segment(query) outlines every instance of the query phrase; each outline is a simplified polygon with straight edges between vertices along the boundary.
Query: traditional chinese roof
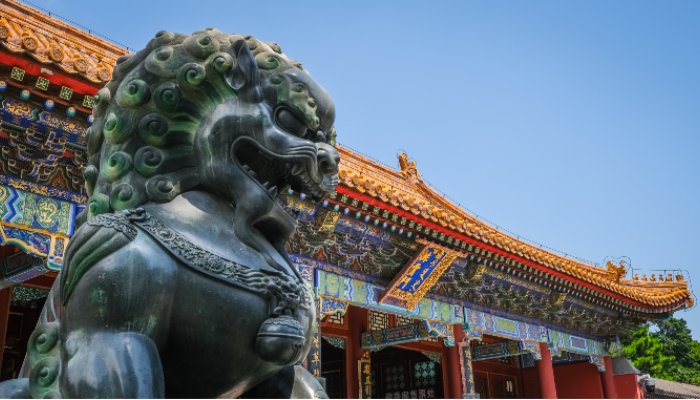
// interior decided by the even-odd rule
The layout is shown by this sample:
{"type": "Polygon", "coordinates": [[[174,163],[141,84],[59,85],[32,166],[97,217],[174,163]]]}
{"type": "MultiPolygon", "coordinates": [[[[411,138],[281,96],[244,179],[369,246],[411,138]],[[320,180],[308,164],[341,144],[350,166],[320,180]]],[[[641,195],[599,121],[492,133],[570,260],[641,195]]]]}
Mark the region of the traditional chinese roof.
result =
{"type": "Polygon", "coordinates": [[[661,312],[692,306],[694,301],[688,288],[688,282],[679,274],[674,281],[645,281],[622,279],[612,271],[584,263],[543,249],[507,234],[476,218],[451,202],[428,186],[421,177],[414,162],[410,162],[405,154],[399,156],[400,170],[395,170],[345,148],[338,146],[341,156],[339,194],[348,189],[366,199],[374,206],[379,202],[400,214],[412,216],[421,225],[432,228],[432,237],[458,244],[454,246],[464,248],[469,244],[477,244],[498,256],[510,259],[514,265],[524,265],[528,272],[541,276],[543,271],[554,282],[564,286],[572,286],[565,282],[574,282],[583,292],[590,293],[590,289],[597,289],[595,296],[612,304],[617,304],[621,301],[635,305],[643,312],[661,312]]]}
{"type": "MultiPolygon", "coordinates": [[[[669,312],[693,305],[693,299],[683,276],[657,281],[623,279],[622,267],[610,266],[605,269],[551,252],[512,236],[480,220],[439,194],[425,183],[413,162],[404,153],[399,157],[400,171],[386,166],[338,145],[341,156],[340,183],[335,194],[329,201],[343,208],[347,216],[351,210],[356,219],[362,217],[366,224],[389,229],[402,239],[393,242],[395,251],[380,247],[351,249],[376,260],[366,271],[390,282],[418,248],[414,239],[427,240],[463,254],[481,266],[475,267],[469,262],[458,280],[485,274],[482,266],[487,265],[496,280],[503,280],[503,275],[509,274],[516,285],[541,288],[558,305],[567,296],[577,297],[591,307],[607,307],[608,312],[621,312],[643,318],[661,318],[669,312]]],[[[110,80],[114,61],[128,52],[121,48],[14,0],[1,0],[0,5],[0,51],[51,66],[61,75],[73,76],[97,89],[110,80]]],[[[359,263],[357,254],[350,254],[335,237],[328,252],[314,257],[345,258],[350,263],[359,263]]],[[[301,230],[295,240],[309,242],[329,242],[328,238],[318,237],[310,228],[308,233],[301,230]]],[[[337,216],[329,228],[338,236],[347,234],[336,231],[337,216]]],[[[299,206],[315,209],[307,201],[299,206]]],[[[348,224],[341,229],[351,230],[356,228],[348,224]]],[[[440,273],[456,275],[452,269],[440,273]]],[[[83,185],[77,175],[75,185],[83,185]]]]}
{"type": "Polygon", "coordinates": [[[0,4],[0,47],[12,53],[28,57],[42,64],[55,66],[64,73],[81,77],[93,83],[107,83],[111,78],[113,67],[117,58],[128,53],[124,49],[14,0],[3,0],[0,4]]]}

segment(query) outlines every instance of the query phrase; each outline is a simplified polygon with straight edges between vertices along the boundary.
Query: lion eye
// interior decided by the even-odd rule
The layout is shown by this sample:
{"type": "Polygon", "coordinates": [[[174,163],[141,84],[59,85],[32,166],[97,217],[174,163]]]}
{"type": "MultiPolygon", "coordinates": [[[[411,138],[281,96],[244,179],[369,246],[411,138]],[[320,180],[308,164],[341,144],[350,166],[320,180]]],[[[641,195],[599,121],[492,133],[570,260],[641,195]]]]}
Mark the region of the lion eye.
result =
{"type": "Polygon", "coordinates": [[[286,109],[282,108],[277,114],[277,124],[286,131],[290,133],[299,137],[305,137],[307,132],[307,126],[294,115],[293,113],[286,109]]]}

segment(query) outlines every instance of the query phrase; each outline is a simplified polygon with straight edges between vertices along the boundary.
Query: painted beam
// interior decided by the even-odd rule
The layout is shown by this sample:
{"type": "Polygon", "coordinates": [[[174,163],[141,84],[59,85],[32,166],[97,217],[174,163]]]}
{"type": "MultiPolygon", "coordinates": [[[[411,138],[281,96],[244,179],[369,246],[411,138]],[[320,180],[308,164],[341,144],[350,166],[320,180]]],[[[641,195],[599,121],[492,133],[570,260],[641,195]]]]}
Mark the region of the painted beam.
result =
{"type": "Polygon", "coordinates": [[[322,320],[326,318],[327,316],[337,314],[345,315],[348,309],[349,303],[344,301],[326,297],[320,297],[320,310],[319,315],[322,320]]]}
{"type": "Polygon", "coordinates": [[[377,351],[393,345],[412,342],[420,340],[424,340],[432,338],[424,323],[415,323],[413,324],[362,333],[362,348],[370,350],[377,351]]]}
{"type": "Polygon", "coordinates": [[[535,359],[541,359],[541,353],[539,350],[539,344],[534,342],[530,342],[522,340],[518,340],[484,345],[473,347],[471,349],[471,359],[474,361],[479,361],[497,358],[522,355],[523,354],[532,354],[535,359]]]}

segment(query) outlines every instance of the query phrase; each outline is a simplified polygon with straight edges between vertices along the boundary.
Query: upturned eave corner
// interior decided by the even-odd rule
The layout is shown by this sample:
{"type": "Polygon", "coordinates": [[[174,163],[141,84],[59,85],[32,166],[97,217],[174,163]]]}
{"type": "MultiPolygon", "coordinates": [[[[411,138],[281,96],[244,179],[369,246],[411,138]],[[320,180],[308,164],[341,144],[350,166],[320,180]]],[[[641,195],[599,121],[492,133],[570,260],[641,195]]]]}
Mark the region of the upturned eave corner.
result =
{"type": "Polygon", "coordinates": [[[507,254],[534,264],[555,275],[560,275],[623,297],[632,303],[636,302],[656,308],[666,308],[673,306],[674,310],[688,306],[682,301],[690,298],[690,293],[687,289],[687,282],[683,279],[668,281],[645,282],[621,278],[619,271],[613,271],[577,261],[539,248],[503,232],[479,220],[435,191],[423,181],[414,161],[409,160],[406,154],[399,154],[400,170],[396,170],[376,162],[341,146],[337,146],[341,159],[339,177],[339,186],[344,187],[363,196],[370,196],[374,201],[389,205],[405,213],[440,227],[440,231],[446,234],[469,239],[483,243],[501,254],[507,254]]]}

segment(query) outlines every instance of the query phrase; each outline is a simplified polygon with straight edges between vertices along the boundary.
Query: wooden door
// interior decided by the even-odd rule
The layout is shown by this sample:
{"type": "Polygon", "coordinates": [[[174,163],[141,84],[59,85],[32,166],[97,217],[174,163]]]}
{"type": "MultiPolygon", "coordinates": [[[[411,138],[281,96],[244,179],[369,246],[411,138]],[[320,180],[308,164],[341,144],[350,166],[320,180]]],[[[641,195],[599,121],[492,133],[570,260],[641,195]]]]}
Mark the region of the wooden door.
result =
{"type": "Polygon", "coordinates": [[[421,353],[397,348],[389,348],[372,354],[372,364],[373,398],[402,398],[415,399],[444,398],[444,393],[442,375],[442,368],[440,364],[421,353]]]}

